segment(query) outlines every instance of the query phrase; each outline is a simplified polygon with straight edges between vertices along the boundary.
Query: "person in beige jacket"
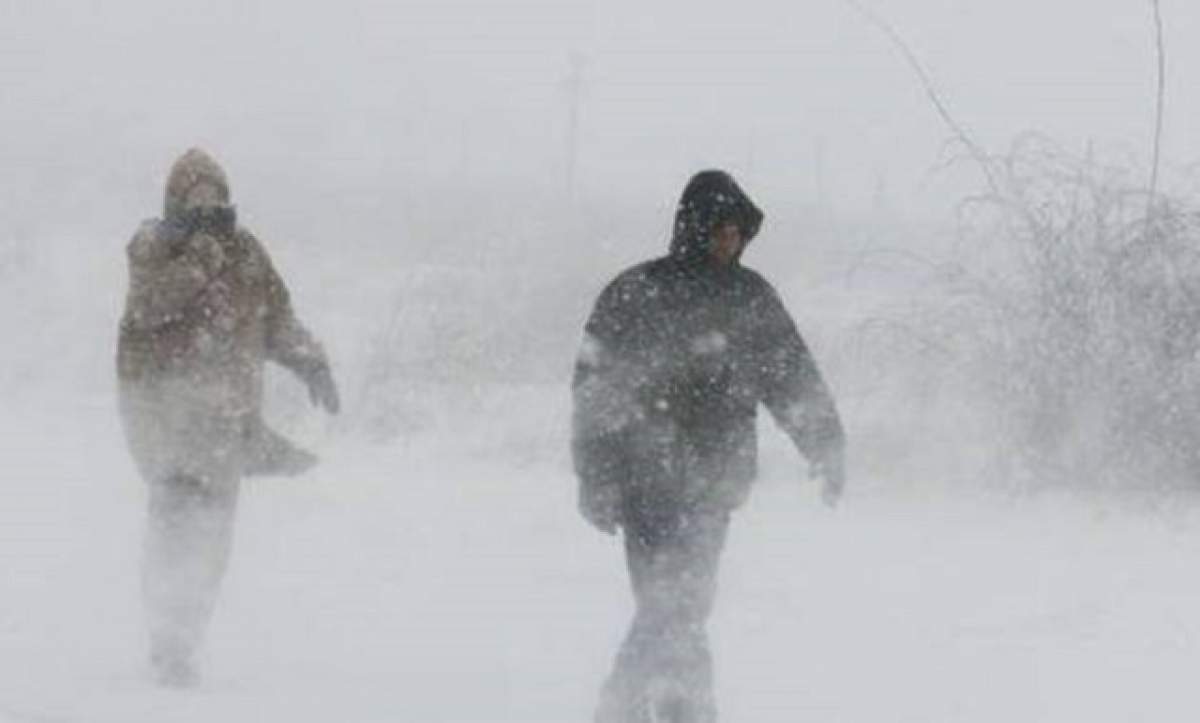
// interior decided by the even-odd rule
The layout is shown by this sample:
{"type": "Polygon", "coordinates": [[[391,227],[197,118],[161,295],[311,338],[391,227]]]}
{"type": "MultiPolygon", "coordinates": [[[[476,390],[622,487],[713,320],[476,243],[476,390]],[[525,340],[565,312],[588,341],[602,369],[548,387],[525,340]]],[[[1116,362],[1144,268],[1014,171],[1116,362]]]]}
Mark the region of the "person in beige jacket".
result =
{"type": "Polygon", "coordinates": [[[335,414],[340,404],[325,351],[295,316],[288,290],[259,240],[237,223],[227,178],[221,167],[205,152],[192,148],[174,163],[167,182],[163,218],[145,221],[128,244],[129,289],[119,331],[117,362],[120,413],[130,452],[149,489],[149,513],[143,572],[143,589],[149,629],[151,666],[160,683],[183,686],[196,680],[195,655],[212,612],[231,547],[233,522],[241,477],[248,475],[295,475],[311,467],[317,459],[264,425],[261,415],[264,363],[269,359],[291,370],[308,386],[312,402],[335,414]]]}

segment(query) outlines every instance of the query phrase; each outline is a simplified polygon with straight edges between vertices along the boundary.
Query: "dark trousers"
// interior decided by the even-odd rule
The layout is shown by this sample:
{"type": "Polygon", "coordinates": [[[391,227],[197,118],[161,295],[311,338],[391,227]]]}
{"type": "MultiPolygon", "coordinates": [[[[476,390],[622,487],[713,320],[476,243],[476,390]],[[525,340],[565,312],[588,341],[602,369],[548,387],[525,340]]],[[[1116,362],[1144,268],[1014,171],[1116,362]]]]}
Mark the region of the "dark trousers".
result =
{"type": "Polygon", "coordinates": [[[729,511],[680,508],[667,509],[635,500],[626,503],[623,522],[626,557],[636,604],[636,613],[616,659],[614,668],[603,689],[595,723],[640,723],[644,721],[671,721],[675,723],[710,723],[717,719],[713,693],[713,667],[705,627],[714,603],[719,557],[725,542],[729,520],[729,511]]]}
{"type": "Polygon", "coordinates": [[[149,629],[152,661],[158,665],[189,661],[198,647],[213,612],[218,591],[229,560],[239,485],[237,478],[200,480],[185,476],[177,476],[149,484],[149,503],[143,567],[143,594],[149,629]]]}

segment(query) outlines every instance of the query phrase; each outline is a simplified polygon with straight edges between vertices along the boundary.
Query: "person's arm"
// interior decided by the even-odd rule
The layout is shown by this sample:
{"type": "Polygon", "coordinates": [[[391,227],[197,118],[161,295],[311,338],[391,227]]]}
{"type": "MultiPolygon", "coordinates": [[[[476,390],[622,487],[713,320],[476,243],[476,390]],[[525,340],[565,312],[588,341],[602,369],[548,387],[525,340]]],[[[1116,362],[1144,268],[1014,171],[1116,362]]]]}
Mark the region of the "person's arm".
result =
{"type": "Polygon", "coordinates": [[[826,503],[836,503],[844,484],[844,430],[833,397],[793,320],[775,291],[764,280],[762,293],[756,299],[754,336],[752,342],[758,374],[761,399],[779,425],[792,440],[799,451],[810,463],[814,475],[824,479],[826,503]]]}
{"type": "Polygon", "coordinates": [[[292,371],[308,386],[312,402],[335,414],[340,409],[340,399],[324,349],[303,324],[296,317],[285,282],[276,270],[264,248],[247,233],[247,242],[261,261],[266,287],[267,305],[265,310],[267,358],[292,371]]]}
{"type": "Polygon", "coordinates": [[[189,245],[182,240],[173,240],[160,233],[160,223],[149,220],[140,227],[126,247],[129,282],[123,323],[132,330],[153,331],[181,320],[186,310],[204,291],[223,263],[223,254],[216,244],[201,249],[189,245]]]}
{"type": "Polygon", "coordinates": [[[631,379],[627,364],[622,363],[618,347],[622,328],[631,321],[628,285],[619,278],[602,292],[584,328],[584,334],[573,375],[572,454],[574,468],[579,484],[579,508],[584,517],[599,529],[612,533],[620,522],[621,485],[628,473],[627,427],[634,410],[631,379]]]}

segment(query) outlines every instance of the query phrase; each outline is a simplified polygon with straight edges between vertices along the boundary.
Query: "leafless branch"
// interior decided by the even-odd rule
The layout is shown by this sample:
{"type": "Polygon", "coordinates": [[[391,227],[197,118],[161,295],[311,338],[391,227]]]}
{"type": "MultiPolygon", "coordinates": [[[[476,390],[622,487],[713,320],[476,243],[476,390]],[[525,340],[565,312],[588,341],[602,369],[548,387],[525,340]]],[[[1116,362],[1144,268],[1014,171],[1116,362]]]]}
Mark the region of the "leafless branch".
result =
{"type": "Polygon", "coordinates": [[[993,190],[998,190],[995,174],[988,156],[950,112],[929,75],[912,49],[894,27],[880,16],[857,0],[844,0],[847,4],[886,35],[891,42],[901,53],[921,83],[924,91],[937,113],[958,140],[970,153],[981,169],[993,190]]]}
{"type": "Polygon", "coordinates": [[[1149,219],[1153,211],[1158,188],[1164,115],[1166,69],[1166,59],[1163,24],[1160,4],[1160,0],[1151,0],[1156,35],[1157,69],[1156,112],[1153,146],[1147,217],[1149,219]]]}

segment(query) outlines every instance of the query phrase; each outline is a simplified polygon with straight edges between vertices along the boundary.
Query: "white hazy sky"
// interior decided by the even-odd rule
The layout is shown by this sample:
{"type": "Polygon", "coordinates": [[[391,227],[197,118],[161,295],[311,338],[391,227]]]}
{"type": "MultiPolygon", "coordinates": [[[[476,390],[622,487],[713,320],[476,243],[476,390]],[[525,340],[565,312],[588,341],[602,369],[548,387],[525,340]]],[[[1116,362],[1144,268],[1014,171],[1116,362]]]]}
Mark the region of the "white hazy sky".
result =
{"type": "MultiPolygon", "coordinates": [[[[578,179],[583,197],[648,194],[669,202],[688,173],[702,166],[726,166],[754,187],[805,204],[815,200],[820,156],[829,203],[848,213],[870,208],[882,182],[889,205],[934,218],[954,203],[964,179],[930,179],[948,136],[897,51],[842,0],[752,0],[718,3],[630,0],[346,0],[336,3],[236,0],[177,3],[152,0],[0,0],[0,232],[23,234],[48,224],[116,225],[150,213],[169,159],[193,143],[211,147],[246,188],[285,190],[299,207],[321,204],[371,213],[363,197],[401,198],[417,189],[519,189],[551,195],[564,186],[571,53],[583,58],[578,179]]],[[[1089,142],[1148,155],[1153,115],[1153,35],[1150,0],[863,0],[894,24],[924,61],[959,119],[987,146],[1001,150],[1021,130],[1045,131],[1072,148],[1089,142]]],[[[1166,153],[1181,166],[1200,158],[1200,138],[1190,120],[1199,114],[1200,2],[1163,0],[1170,64],[1166,153]]]]}

